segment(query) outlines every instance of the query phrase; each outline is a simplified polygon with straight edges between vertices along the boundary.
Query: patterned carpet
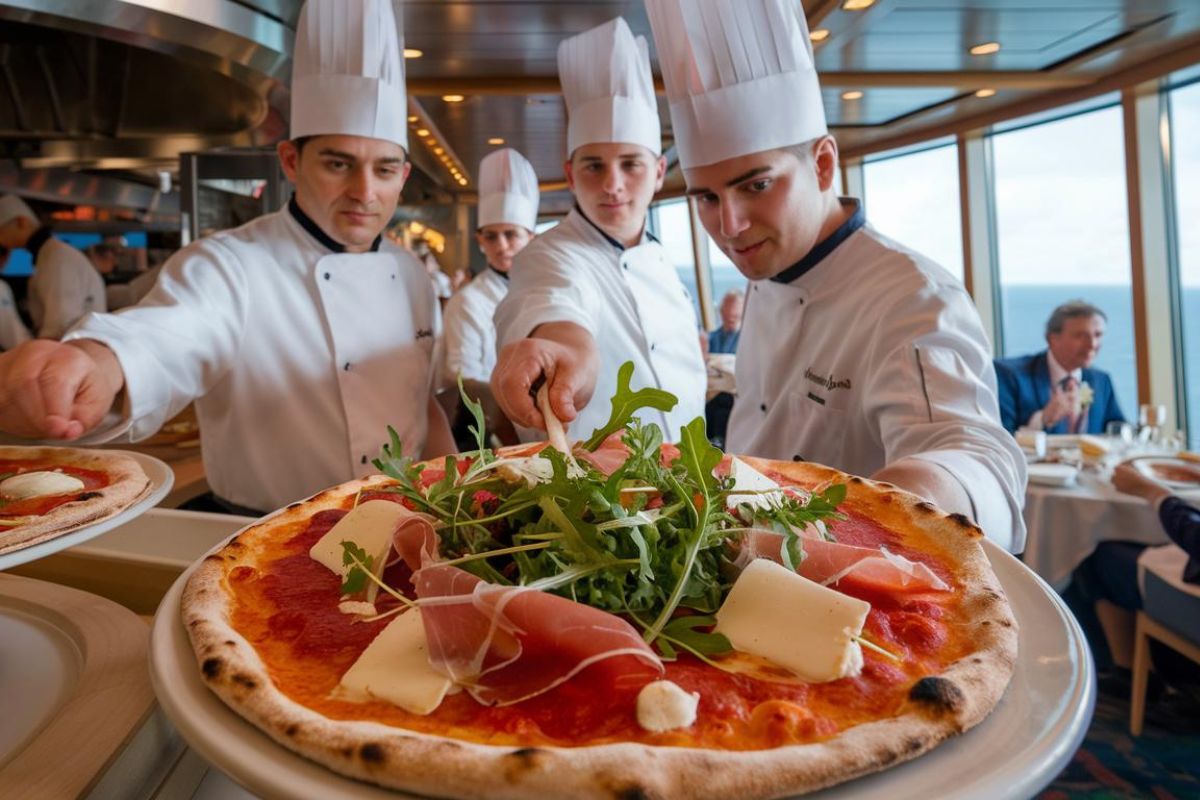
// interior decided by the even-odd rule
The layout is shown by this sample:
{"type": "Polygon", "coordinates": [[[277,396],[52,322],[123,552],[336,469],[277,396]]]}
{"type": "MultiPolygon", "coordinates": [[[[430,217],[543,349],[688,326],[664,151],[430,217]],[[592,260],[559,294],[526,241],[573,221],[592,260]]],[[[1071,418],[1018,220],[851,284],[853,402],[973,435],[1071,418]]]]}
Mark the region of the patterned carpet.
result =
{"type": "Polygon", "coordinates": [[[1134,798],[1154,798],[1158,800],[1200,800],[1200,724],[1184,721],[1188,734],[1174,733],[1163,727],[1162,711],[1168,700],[1160,700],[1155,714],[1148,714],[1142,737],[1134,738],[1129,732],[1129,705],[1127,701],[1114,699],[1101,694],[1098,699],[1095,716],[1083,744],[1066,769],[1038,796],[1040,800],[1073,800],[1080,797],[1089,800],[1124,800],[1134,798]]]}

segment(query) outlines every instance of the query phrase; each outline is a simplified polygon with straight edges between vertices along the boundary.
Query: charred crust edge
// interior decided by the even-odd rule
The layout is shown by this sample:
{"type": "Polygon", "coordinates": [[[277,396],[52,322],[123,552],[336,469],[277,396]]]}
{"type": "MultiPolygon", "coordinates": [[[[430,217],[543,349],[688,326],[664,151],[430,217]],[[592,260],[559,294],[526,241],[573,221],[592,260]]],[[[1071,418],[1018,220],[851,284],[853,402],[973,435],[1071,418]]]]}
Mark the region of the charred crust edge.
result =
{"type": "Polygon", "coordinates": [[[224,667],[224,663],[222,659],[218,657],[204,659],[201,666],[202,671],[206,678],[213,680],[217,679],[220,675],[224,667]]]}
{"type": "Polygon", "coordinates": [[[913,702],[921,704],[933,711],[940,713],[956,713],[966,708],[966,697],[960,688],[954,682],[939,676],[927,676],[917,681],[910,690],[909,697],[913,702]]]}

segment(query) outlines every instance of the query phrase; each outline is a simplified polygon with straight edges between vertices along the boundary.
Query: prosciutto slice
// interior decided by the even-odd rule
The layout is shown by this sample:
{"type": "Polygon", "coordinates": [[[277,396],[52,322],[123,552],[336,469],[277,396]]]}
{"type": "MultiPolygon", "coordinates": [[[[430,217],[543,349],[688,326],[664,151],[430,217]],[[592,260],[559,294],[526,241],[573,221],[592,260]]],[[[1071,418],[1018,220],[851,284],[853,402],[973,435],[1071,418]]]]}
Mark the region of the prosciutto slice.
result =
{"type": "MultiPolygon", "coordinates": [[[[830,542],[814,536],[812,532],[806,530],[802,535],[805,556],[797,570],[800,575],[822,585],[837,587],[844,583],[887,593],[897,593],[931,591],[948,591],[950,587],[924,564],[912,561],[887,551],[830,542]]],[[[765,530],[752,530],[743,535],[735,565],[743,567],[755,558],[764,557],[782,564],[783,534],[765,530]]]]}
{"type": "Polygon", "coordinates": [[[396,551],[414,571],[412,582],[419,600],[432,666],[465,688],[482,705],[517,703],[548,691],[590,667],[589,675],[611,690],[637,689],[662,675],[664,668],[659,658],[629,623],[607,612],[531,588],[493,585],[457,567],[438,563],[437,535],[428,517],[415,514],[396,529],[393,542],[396,551]]]}

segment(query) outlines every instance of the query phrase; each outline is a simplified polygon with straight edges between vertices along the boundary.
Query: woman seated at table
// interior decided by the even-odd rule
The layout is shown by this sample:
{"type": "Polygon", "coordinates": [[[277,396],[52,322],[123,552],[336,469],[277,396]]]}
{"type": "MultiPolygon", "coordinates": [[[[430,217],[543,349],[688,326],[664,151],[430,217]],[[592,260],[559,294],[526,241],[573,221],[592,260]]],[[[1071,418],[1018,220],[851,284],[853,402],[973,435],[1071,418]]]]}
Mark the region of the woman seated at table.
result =
{"type": "MultiPolygon", "coordinates": [[[[1063,596],[1083,627],[1095,658],[1101,689],[1128,696],[1129,676],[1128,666],[1115,663],[1114,650],[1128,650],[1132,637],[1132,614],[1143,607],[1138,582],[1138,559],[1149,545],[1124,541],[1105,541],[1076,569],[1063,596]],[[1098,601],[1105,601],[1128,613],[1116,628],[1128,628],[1113,631],[1126,647],[1112,647],[1095,609],[1098,601]]],[[[1164,546],[1177,550],[1184,583],[1200,585],[1200,509],[1176,496],[1167,487],[1144,475],[1128,461],[1117,466],[1112,475],[1112,483],[1120,491],[1143,498],[1155,508],[1161,525],[1174,544],[1164,546]]],[[[1166,647],[1151,641],[1155,671],[1164,683],[1190,697],[1194,712],[1200,710],[1200,685],[1195,664],[1166,647]]]]}

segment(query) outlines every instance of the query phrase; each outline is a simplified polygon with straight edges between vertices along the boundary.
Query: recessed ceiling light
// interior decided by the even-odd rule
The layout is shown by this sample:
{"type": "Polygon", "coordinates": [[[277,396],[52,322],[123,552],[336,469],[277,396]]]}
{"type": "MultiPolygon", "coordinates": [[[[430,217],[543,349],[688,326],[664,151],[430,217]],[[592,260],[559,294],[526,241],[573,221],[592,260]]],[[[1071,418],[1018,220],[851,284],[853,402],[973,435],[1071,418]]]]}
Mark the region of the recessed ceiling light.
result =
{"type": "Polygon", "coordinates": [[[996,94],[996,90],[991,88],[984,88],[976,91],[975,96],[979,98],[986,98],[994,96],[996,94]]]}
{"type": "Polygon", "coordinates": [[[418,121],[419,117],[416,115],[410,115],[407,119],[409,123],[414,123],[418,121]]]}
{"type": "Polygon", "coordinates": [[[419,58],[425,54],[422,50],[414,48],[404,48],[403,53],[404,58],[408,59],[419,58]]]}
{"type": "Polygon", "coordinates": [[[864,10],[872,6],[875,2],[875,0],[843,0],[842,9],[848,11],[859,11],[864,10]]]}
{"type": "Polygon", "coordinates": [[[458,180],[459,184],[464,186],[467,185],[467,180],[464,178],[460,177],[458,180]]]}
{"type": "Polygon", "coordinates": [[[434,153],[438,155],[442,155],[445,152],[443,148],[439,146],[434,148],[434,153]]]}
{"type": "Polygon", "coordinates": [[[969,50],[970,54],[978,56],[993,54],[1000,51],[1001,45],[997,42],[987,42],[972,46],[969,50]]]}
{"type": "Polygon", "coordinates": [[[418,128],[415,133],[420,137],[424,137],[429,136],[430,132],[427,128],[418,128]]]}
{"type": "Polygon", "coordinates": [[[830,36],[830,32],[828,29],[820,28],[811,31],[809,35],[812,42],[819,42],[825,40],[830,36]]]}
{"type": "Polygon", "coordinates": [[[863,91],[856,90],[852,90],[843,93],[841,96],[843,100],[852,101],[861,99],[864,95],[863,91]]]}
{"type": "Polygon", "coordinates": [[[459,103],[464,101],[465,97],[460,94],[448,94],[442,96],[442,100],[447,103],[459,103]]]}
{"type": "Polygon", "coordinates": [[[488,144],[493,145],[501,145],[505,143],[505,139],[500,137],[492,137],[487,140],[488,144]]]}

